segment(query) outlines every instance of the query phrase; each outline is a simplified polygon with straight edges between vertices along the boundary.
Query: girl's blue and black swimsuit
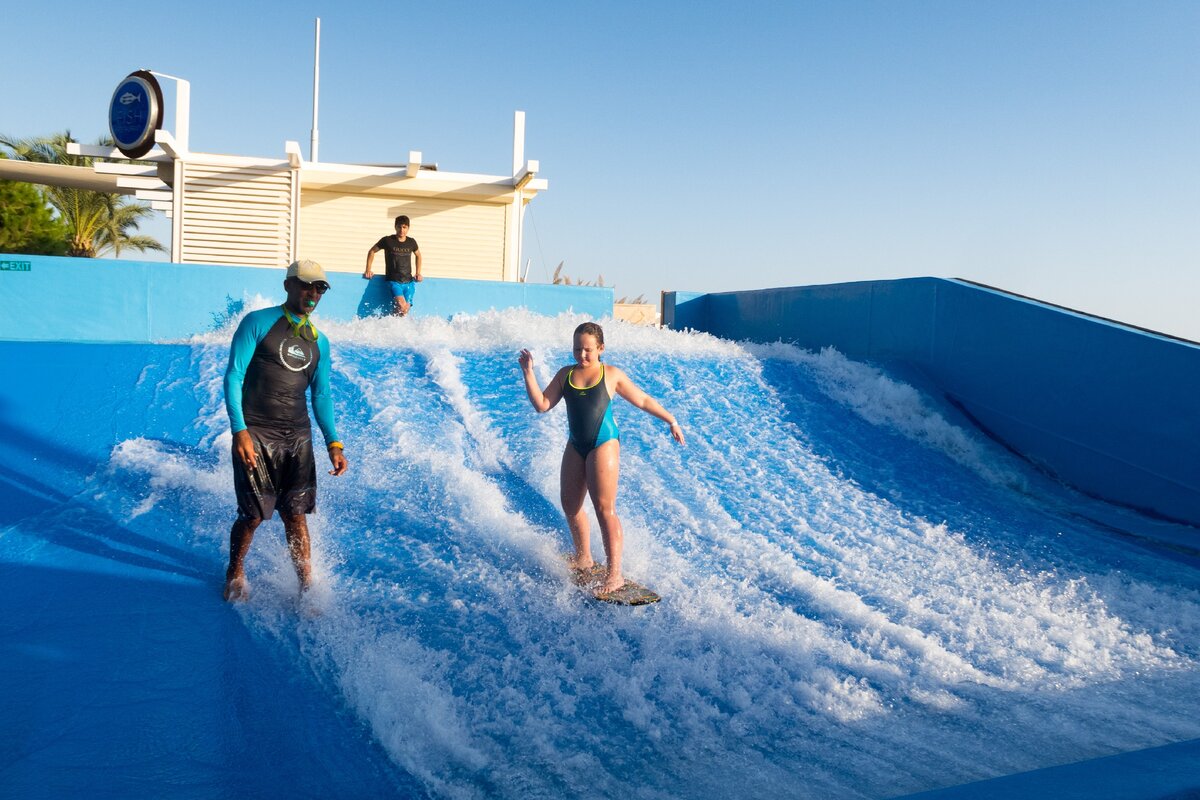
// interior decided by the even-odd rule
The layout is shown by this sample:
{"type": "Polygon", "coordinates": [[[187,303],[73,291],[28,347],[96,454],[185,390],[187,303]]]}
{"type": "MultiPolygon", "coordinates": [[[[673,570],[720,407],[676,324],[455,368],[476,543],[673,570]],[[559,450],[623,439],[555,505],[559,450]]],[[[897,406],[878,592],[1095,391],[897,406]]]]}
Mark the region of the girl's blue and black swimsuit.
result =
{"type": "Polygon", "coordinates": [[[576,387],[572,381],[574,367],[569,370],[564,381],[563,394],[567,409],[570,443],[582,457],[586,458],[591,451],[608,441],[619,438],[619,432],[612,415],[612,402],[605,380],[604,368],[601,364],[601,374],[596,383],[588,387],[576,387]]]}

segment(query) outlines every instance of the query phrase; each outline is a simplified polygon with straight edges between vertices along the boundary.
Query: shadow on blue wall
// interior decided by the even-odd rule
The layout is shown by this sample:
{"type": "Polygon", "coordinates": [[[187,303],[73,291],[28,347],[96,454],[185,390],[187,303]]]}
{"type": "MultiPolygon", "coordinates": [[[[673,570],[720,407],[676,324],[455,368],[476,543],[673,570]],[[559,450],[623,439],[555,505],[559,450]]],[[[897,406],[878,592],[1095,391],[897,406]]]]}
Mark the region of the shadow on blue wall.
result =
{"type": "Polygon", "coordinates": [[[386,280],[380,279],[373,279],[366,282],[357,309],[358,318],[375,317],[381,317],[389,315],[393,309],[392,296],[388,288],[386,280]]]}

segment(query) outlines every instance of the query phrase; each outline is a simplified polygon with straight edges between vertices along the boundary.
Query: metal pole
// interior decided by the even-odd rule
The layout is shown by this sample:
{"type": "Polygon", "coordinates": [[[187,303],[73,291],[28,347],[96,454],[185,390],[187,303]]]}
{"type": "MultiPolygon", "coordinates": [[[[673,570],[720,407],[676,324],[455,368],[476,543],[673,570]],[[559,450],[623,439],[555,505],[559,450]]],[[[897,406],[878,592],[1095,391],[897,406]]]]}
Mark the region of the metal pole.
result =
{"type": "Polygon", "coordinates": [[[311,133],[310,160],[315,163],[318,159],[319,134],[318,127],[319,82],[320,40],[320,18],[316,18],[315,35],[315,45],[313,91],[313,117],[311,133]]]}

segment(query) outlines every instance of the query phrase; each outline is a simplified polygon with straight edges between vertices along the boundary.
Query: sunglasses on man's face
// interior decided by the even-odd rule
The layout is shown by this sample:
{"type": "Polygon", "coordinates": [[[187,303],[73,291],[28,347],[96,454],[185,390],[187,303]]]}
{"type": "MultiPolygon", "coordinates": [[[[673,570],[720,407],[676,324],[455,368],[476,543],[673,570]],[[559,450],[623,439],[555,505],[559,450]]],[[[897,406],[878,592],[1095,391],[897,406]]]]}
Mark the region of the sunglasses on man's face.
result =
{"type": "Polygon", "coordinates": [[[297,278],[293,278],[296,284],[303,291],[315,290],[320,296],[328,291],[330,287],[329,284],[323,281],[318,281],[310,283],[302,281],[297,278]]]}

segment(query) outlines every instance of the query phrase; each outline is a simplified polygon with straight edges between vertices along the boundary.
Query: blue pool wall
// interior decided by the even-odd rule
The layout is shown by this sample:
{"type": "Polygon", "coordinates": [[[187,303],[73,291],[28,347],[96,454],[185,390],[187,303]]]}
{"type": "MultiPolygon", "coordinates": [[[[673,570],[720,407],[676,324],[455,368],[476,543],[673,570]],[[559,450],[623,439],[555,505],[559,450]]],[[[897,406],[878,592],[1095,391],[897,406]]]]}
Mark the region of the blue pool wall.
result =
{"type": "Polygon", "coordinates": [[[831,346],[850,357],[918,371],[997,440],[1085,493],[1192,526],[1200,526],[1200,415],[1194,410],[1200,393],[1200,345],[958,280],[932,277],[720,293],[667,292],[663,298],[663,323],[672,329],[704,331],[724,338],[760,342],[787,341],[812,350],[831,346]]]}
{"type": "MultiPolygon", "coordinates": [[[[0,254],[0,292],[6,311],[0,318],[0,340],[33,341],[149,342],[182,339],[214,328],[248,296],[283,297],[284,269],[0,254]]],[[[447,317],[520,307],[551,316],[570,311],[598,318],[612,315],[613,292],[612,288],[433,278],[427,278],[417,286],[412,315],[447,317]]],[[[383,278],[366,281],[358,273],[327,272],[332,289],[322,298],[315,319],[345,320],[386,313],[392,303],[383,278]]]]}

